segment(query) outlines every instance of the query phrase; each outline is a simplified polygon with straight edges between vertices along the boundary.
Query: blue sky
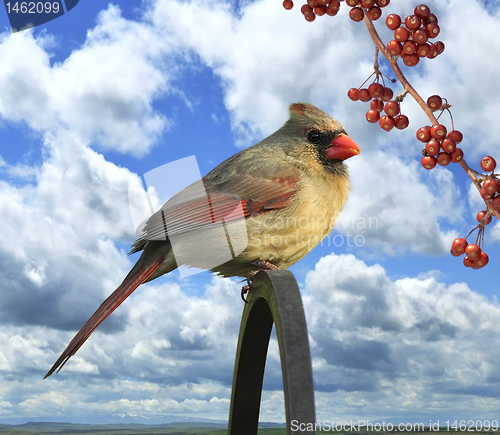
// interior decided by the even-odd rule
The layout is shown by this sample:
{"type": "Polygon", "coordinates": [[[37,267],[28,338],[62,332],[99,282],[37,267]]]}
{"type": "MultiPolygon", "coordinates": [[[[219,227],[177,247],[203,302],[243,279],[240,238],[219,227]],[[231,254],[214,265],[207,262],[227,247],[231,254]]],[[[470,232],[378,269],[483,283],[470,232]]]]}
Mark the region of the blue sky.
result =
{"type": "MultiPolygon", "coordinates": [[[[78,329],[120,282],[138,256],[126,257],[135,234],[128,206],[128,186],[143,174],[163,164],[195,154],[202,175],[239,150],[261,140],[284,124],[290,102],[310,102],[338,119],[362,149],[362,154],[349,160],[352,192],[338,225],[324,243],[291,268],[302,288],[311,342],[318,420],[396,419],[410,421],[495,418],[499,409],[500,317],[498,279],[500,228],[495,220],[486,231],[486,248],[491,264],[475,272],[447,253],[452,240],[472,230],[481,202],[464,171],[453,165],[428,172],[421,168],[415,130],[428,122],[409,96],[401,109],[411,119],[408,130],[387,133],[365,121],[366,104],[347,100],[347,89],[361,84],[371,72],[373,51],[366,29],[348,19],[345,4],[338,15],[306,23],[296,7],[287,13],[279,0],[263,0],[234,4],[221,1],[185,2],[170,0],[99,2],[83,1],[62,17],[29,31],[11,34],[6,13],[0,15],[0,223],[0,422],[51,421],[96,422],[164,422],[175,416],[227,420],[234,356],[242,307],[237,279],[218,279],[205,272],[181,280],[176,272],[140,287],[98,330],[57,376],[41,379],[78,329]],[[346,246],[356,235],[363,246],[346,246]]],[[[406,72],[411,82],[424,97],[438,93],[451,103],[456,127],[464,133],[464,157],[474,169],[487,153],[500,159],[497,135],[497,61],[500,51],[498,3],[456,0],[427,3],[438,16],[445,53],[406,72]]],[[[271,343],[261,413],[263,421],[285,421],[277,345],[271,343]]],[[[407,16],[417,3],[393,1],[387,10],[407,16]]],[[[388,42],[390,33],[379,23],[381,36],[388,42]]]]}

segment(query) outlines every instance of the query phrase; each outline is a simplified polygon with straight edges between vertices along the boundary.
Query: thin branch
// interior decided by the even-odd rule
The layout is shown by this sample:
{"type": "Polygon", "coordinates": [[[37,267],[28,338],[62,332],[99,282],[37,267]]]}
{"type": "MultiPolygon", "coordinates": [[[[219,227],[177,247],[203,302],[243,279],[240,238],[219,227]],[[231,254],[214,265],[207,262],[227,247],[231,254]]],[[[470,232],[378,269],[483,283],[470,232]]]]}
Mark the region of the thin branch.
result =
{"type": "MultiPolygon", "coordinates": [[[[364,10],[364,22],[374,43],[386,58],[404,88],[404,94],[409,92],[425,113],[433,125],[438,123],[436,118],[431,110],[423,99],[408,81],[397,63],[399,56],[394,57],[390,55],[381,39],[372,22],[364,10]]],[[[478,172],[470,168],[464,159],[463,159],[458,162],[466,172],[473,182],[479,192],[482,187],[481,186],[477,176],[478,172]]],[[[490,200],[485,200],[482,198],[486,205],[488,211],[500,220],[500,212],[494,208],[490,200]]]]}

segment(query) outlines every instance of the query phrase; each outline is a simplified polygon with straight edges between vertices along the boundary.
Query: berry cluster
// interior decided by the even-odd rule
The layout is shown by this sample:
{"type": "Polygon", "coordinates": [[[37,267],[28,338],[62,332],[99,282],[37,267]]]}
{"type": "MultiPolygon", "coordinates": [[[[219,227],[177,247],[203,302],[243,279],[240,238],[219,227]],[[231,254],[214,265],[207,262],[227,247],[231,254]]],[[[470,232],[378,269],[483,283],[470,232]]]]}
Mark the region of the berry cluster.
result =
{"type": "Polygon", "coordinates": [[[450,251],[453,256],[458,256],[465,255],[463,262],[464,266],[473,268],[474,269],[479,269],[487,265],[489,261],[488,255],[484,252],[482,250],[480,246],[477,242],[472,244],[468,244],[467,240],[462,238],[458,238],[453,241],[452,246],[450,251]]]}
{"type": "Polygon", "coordinates": [[[389,88],[375,81],[366,88],[351,88],[348,92],[348,97],[353,101],[358,101],[367,102],[371,101],[370,108],[366,113],[366,118],[368,122],[374,123],[378,122],[381,128],[386,131],[390,131],[395,127],[400,130],[408,127],[409,123],[408,117],[400,113],[400,104],[396,97],[393,101],[393,91],[389,88]]]}
{"type": "MultiPolygon", "coordinates": [[[[451,254],[455,256],[466,254],[464,258],[464,266],[478,269],[487,265],[489,260],[488,255],[482,250],[481,246],[484,239],[484,227],[492,222],[492,218],[491,213],[485,210],[479,212],[476,217],[479,225],[472,230],[471,234],[475,229],[479,228],[478,235],[474,244],[468,244],[467,240],[468,236],[464,239],[460,237],[454,240],[451,247],[451,254]]],[[[480,192],[481,196],[486,200],[490,200],[494,208],[500,211],[500,182],[497,177],[493,172],[496,167],[496,162],[494,158],[490,156],[485,156],[480,163],[482,169],[486,172],[491,172],[491,174],[484,176],[480,192]]]]}
{"type": "MultiPolygon", "coordinates": [[[[462,141],[463,137],[462,133],[456,129],[448,132],[445,126],[441,124],[435,124],[432,126],[425,126],[418,129],[416,135],[417,139],[426,144],[422,151],[423,157],[421,161],[422,166],[426,169],[431,170],[438,164],[442,166],[446,166],[451,162],[458,163],[463,157],[463,151],[456,146],[462,141]]],[[[427,106],[433,111],[438,110],[443,106],[442,98],[437,95],[433,95],[427,99],[427,106]]]]}
{"type": "MultiPolygon", "coordinates": [[[[338,13],[340,6],[340,2],[337,0],[307,0],[307,3],[302,5],[301,11],[307,21],[311,22],[315,20],[317,16],[321,16],[325,15],[334,16],[338,13]]],[[[288,10],[293,8],[293,0],[283,0],[283,7],[288,10]]]]}
{"type": "Polygon", "coordinates": [[[351,7],[351,9],[349,12],[349,16],[353,21],[358,22],[363,21],[365,12],[369,19],[373,21],[377,20],[381,17],[382,13],[381,8],[388,6],[391,0],[345,0],[347,5],[351,7]]]}
{"type": "Polygon", "coordinates": [[[387,43],[387,49],[390,55],[394,57],[401,56],[404,64],[409,67],[417,66],[421,58],[426,58],[433,59],[443,52],[445,48],[444,44],[440,41],[433,43],[429,40],[436,38],[439,34],[440,30],[437,17],[431,13],[427,5],[421,4],[416,7],[413,15],[407,16],[403,23],[400,16],[396,14],[390,14],[386,19],[386,24],[389,29],[394,31],[394,39],[387,43]]]}
{"type": "Polygon", "coordinates": [[[480,165],[482,169],[486,172],[491,172],[491,174],[485,176],[480,190],[480,194],[483,199],[487,200],[491,200],[492,205],[495,210],[500,211],[500,181],[497,177],[497,174],[492,173],[496,167],[496,162],[494,158],[490,156],[485,156],[481,161],[480,165]]]}

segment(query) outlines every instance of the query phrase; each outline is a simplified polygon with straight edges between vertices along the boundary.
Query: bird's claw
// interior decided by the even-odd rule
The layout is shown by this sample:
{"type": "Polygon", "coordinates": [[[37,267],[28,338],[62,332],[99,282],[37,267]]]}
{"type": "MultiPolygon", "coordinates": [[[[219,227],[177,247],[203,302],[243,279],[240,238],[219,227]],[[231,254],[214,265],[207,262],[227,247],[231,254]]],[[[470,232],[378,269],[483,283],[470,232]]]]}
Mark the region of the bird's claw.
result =
{"type": "Polygon", "coordinates": [[[253,263],[260,269],[250,271],[248,274],[247,285],[243,286],[241,290],[241,297],[244,302],[248,304],[248,302],[245,296],[249,291],[251,286],[252,281],[260,270],[276,270],[279,268],[268,261],[257,261],[253,263]]]}
{"type": "Polygon", "coordinates": [[[250,289],[250,281],[248,280],[247,279],[248,285],[243,286],[241,290],[241,296],[242,300],[246,303],[248,303],[245,296],[248,292],[250,289]]]}

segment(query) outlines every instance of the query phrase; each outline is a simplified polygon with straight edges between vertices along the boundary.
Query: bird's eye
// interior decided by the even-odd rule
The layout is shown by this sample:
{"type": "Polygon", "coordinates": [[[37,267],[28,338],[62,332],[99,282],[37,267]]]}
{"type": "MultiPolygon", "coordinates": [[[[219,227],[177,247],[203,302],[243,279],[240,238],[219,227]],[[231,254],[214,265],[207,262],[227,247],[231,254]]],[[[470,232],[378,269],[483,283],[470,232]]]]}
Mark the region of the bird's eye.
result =
{"type": "Polygon", "coordinates": [[[318,144],[321,140],[321,134],[319,131],[315,130],[311,130],[308,134],[308,139],[311,143],[316,144],[318,144]]]}

